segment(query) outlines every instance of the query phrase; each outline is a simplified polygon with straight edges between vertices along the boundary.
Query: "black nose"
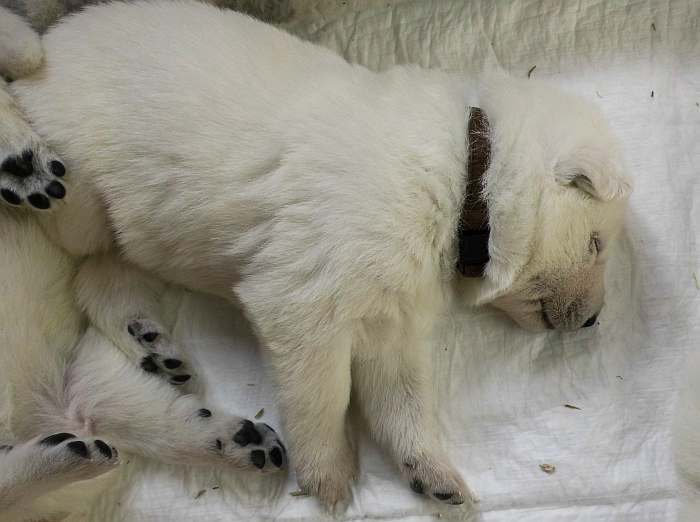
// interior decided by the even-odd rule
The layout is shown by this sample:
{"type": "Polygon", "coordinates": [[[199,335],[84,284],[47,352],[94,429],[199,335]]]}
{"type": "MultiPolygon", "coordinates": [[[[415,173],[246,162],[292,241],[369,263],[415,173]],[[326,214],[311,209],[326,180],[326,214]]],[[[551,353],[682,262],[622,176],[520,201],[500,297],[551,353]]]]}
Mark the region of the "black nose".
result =
{"type": "Polygon", "coordinates": [[[584,328],[590,327],[594,325],[597,319],[597,314],[595,314],[586,321],[583,325],[584,328]]]}

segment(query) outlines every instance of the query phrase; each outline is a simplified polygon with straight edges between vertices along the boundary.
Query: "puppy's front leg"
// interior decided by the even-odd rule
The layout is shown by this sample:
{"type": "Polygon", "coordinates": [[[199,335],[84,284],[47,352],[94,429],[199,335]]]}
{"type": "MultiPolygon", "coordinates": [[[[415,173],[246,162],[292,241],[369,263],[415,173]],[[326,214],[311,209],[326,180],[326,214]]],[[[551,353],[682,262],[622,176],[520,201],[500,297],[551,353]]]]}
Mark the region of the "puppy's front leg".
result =
{"type": "Polygon", "coordinates": [[[280,395],[287,428],[287,438],[291,447],[291,454],[299,485],[302,490],[314,495],[329,509],[342,509],[349,496],[350,483],[355,476],[356,468],[355,455],[346,435],[346,414],[350,396],[350,339],[339,339],[333,345],[321,347],[313,345],[294,346],[272,342],[267,344],[271,354],[271,359],[280,387],[280,395]]]}
{"type": "Polygon", "coordinates": [[[405,341],[393,350],[387,350],[370,359],[358,360],[353,367],[353,387],[359,398],[359,403],[374,438],[389,450],[413,491],[451,505],[457,505],[474,501],[472,494],[441,448],[437,434],[432,401],[432,385],[428,350],[410,341],[405,341]]]}

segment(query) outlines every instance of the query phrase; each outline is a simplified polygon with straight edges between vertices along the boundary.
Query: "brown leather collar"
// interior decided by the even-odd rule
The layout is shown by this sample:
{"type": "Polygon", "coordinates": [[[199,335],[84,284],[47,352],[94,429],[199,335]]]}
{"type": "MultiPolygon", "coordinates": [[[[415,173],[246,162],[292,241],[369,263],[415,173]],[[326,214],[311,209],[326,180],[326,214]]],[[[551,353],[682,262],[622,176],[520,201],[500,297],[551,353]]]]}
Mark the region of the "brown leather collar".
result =
{"type": "Polygon", "coordinates": [[[460,273],[466,277],[481,277],[489,260],[488,246],[490,233],[487,203],[483,197],[484,183],[483,177],[489,165],[491,150],[488,119],[483,111],[473,106],[470,110],[467,138],[468,144],[467,179],[464,202],[458,226],[458,259],[457,268],[460,273]]]}

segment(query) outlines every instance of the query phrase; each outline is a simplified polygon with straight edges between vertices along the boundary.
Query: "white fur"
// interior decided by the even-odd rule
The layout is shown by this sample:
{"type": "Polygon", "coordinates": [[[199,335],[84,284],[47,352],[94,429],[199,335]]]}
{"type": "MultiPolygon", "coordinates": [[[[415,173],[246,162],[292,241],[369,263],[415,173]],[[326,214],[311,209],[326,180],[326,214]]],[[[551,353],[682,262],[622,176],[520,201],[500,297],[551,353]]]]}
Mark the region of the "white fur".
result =
{"type": "Polygon", "coordinates": [[[346,412],[352,386],[374,437],[385,444],[408,481],[420,480],[426,493],[454,503],[471,499],[470,492],[438,446],[431,407],[428,351],[422,342],[457,286],[460,298],[501,307],[526,328],[577,328],[602,307],[604,254],[592,250],[594,234],[606,245],[617,233],[629,188],[611,134],[594,107],[542,84],[498,78],[485,82],[477,96],[490,121],[493,155],[485,186],[492,235],[489,247],[491,258],[484,279],[460,282],[455,272],[457,224],[465,187],[467,98],[472,97],[458,76],[406,67],[379,74],[348,64],[336,55],[240,15],[197,4],[153,2],[95,7],[64,21],[45,36],[46,66],[38,76],[15,82],[13,90],[41,133],[67,162],[71,183],[66,204],[44,220],[47,231],[74,255],[109,250],[113,231],[126,260],[167,280],[242,302],[265,346],[278,379],[299,485],[331,506],[347,500],[349,480],[355,475],[355,458],[345,432],[346,412]]]}

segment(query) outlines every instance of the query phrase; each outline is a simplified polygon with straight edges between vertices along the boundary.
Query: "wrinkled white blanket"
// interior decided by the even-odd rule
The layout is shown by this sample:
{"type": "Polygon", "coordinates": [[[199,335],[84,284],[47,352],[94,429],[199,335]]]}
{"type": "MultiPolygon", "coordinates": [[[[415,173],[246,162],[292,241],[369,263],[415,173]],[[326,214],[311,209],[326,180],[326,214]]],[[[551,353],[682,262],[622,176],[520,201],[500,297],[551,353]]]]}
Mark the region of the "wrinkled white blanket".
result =
{"type": "MultiPolygon", "coordinates": [[[[553,0],[496,1],[486,0],[359,0],[347,2],[299,0],[307,17],[296,17],[288,29],[337,50],[349,59],[380,70],[400,62],[458,70],[473,76],[498,65],[518,76],[546,77],[600,103],[623,141],[635,187],[626,234],[610,265],[606,306],[598,327],[572,334],[529,335],[492,310],[455,310],[435,337],[435,361],[441,426],[450,455],[481,499],[479,520],[505,522],[656,522],[673,520],[677,507],[669,440],[669,420],[687,353],[700,347],[700,1],[580,0],[572,3],[553,0]],[[542,472],[543,463],[556,467],[553,474],[542,472]]],[[[152,522],[315,519],[322,514],[313,499],[289,495],[296,487],[291,477],[285,482],[204,470],[191,471],[132,461],[125,465],[119,485],[93,509],[92,521],[152,522]]],[[[279,425],[270,384],[244,320],[225,303],[188,293],[181,304],[176,330],[202,368],[211,401],[218,406],[251,416],[264,407],[263,421],[279,425]]],[[[441,508],[412,494],[372,442],[360,441],[362,473],[346,518],[432,520],[441,508]]],[[[447,510],[442,517],[463,514],[447,510]]]]}

